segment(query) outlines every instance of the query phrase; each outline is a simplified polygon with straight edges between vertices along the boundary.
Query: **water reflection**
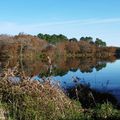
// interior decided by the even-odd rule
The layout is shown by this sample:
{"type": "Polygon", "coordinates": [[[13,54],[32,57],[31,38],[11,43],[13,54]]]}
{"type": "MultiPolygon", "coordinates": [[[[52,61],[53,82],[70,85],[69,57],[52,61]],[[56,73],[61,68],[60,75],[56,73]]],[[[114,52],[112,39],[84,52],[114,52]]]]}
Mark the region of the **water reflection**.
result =
{"type": "MultiPolygon", "coordinates": [[[[110,62],[115,62],[116,59],[118,59],[114,56],[110,56],[110,57],[102,59],[98,58],[89,57],[85,58],[66,58],[68,57],[57,58],[54,60],[53,60],[51,64],[44,60],[45,61],[38,59],[31,59],[23,58],[22,65],[23,65],[22,68],[26,74],[27,75],[31,76],[31,74],[34,75],[40,74],[42,76],[47,76],[54,75],[54,76],[58,75],[62,76],[66,74],[69,70],[73,71],[77,71],[79,69],[84,73],[89,72],[87,73],[93,72],[94,69],[98,70],[97,71],[101,70],[106,67],[107,63],[110,62]]],[[[5,60],[1,60],[2,67],[4,67],[9,61],[8,67],[12,68],[12,67],[16,66],[16,65],[18,61],[17,59],[13,58],[12,58],[7,61],[5,60]]],[[[19,71],[21,68],[21,66],[19,66],[19,71]]],[[[20,62],[21,64],[21,61],[20,62]]]]}
{"type": "MultiPolygon", "coordinates": [[[[55,83],[55,82],[59,83],[61,88],[69,93],[70,97],[74,94],[72,91],[72,95],[71,94],[71,90],[74,91],[75,91],[77,85],[86,85],[86,83],[89,87],[90,91],[94,91],[95,102],[99,100],[97,100],[98,96],[98,92],[101,99],[98,99],[101,101],[106,99],[111,100],[112,100],[112,102],[115,102],[116,99],[120,104],[120,76],[119,71],[120,61],[114,56],[109,56],[111,57],[102,59],[90,57],[86,58],[68,58],[64,57],[57,59],[55,59],[50,65],[48,62],[39,60],[40,59],[26,59],[28,58],[23,59],[23,68],[26,75],[31,76],[36,76],[37,74],[37,77],[33,77],[33,79],[40,80],[40,78],[46,77],[50,77],[51,81],[51,83],[55,83]],[[105,94],[106,98],[104,99],[102,99],[105,94]]],[[[17,61],[16,59],[10,59],[9,62],[8,67],[13,67],[16,65],[17,61]]],[[[6,61],[2,60],[0,66],[0,70],[2,70],[5,65],[6,61]]],[[[21,68],[19,65],[19,70],[21,70],[21,68]]]]}
{"type": "Polygon", "coordinates": [[[57,81],[58,79],[60,82],[60,84],[63,89],[70,90],[75,89],[77,85],[86,85],[86,84],[90,87],[87,87],[102,94],[100,97],[97,96],[97,92],[95,95],[96,96],[99,98],[103,98],[104,94],[106,98],[106,99],[110,101],[115,102],[115,98],[118,102],[119,105],[120,101],[120,76],[119,72],[120,60],[115,61],[117,62],[111,63],[107,63],[106,67],[102,64],[103,65],[102,69],[98,71],[99,70],[95,68],[94,67],[92,72],[88,72],[84,73],[79,69],[78,69],[75,71],[71,70],[66,73],[65,75],[61,76],[58,75],[53,77],[53,79],[57,81]],[[109,97],[109,98],[107,97],[108,95],[109,97]],[[110,96],[111,94],[111,98],[110,96]],[[114,97],[114,101],[113,99],[114,97]]]}

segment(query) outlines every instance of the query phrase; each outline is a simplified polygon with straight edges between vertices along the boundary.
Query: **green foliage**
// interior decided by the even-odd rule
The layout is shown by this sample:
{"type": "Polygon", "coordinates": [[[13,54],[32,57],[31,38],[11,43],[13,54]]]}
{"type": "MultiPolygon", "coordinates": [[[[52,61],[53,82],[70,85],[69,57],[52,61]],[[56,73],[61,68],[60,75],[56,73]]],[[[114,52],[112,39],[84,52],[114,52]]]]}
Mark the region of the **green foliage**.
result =
{"type": "Polygon", "coordinates": [[[80,39],[81,41],[85,41],[91,43],[93,43],[93,38],[91,37],[81,37],[80,39]]]}
{"type": "Polygon", "coordinates": [[[52,35],[39,33],[37,36],[42,39],[45,40],[50,43],[55,44],[61,42],[67,41],[69,39],[67,37],[61,34],[58,35],[54,34],[52,35]]]}
{"type": "Polygon", "coordinates": [[[120,119],[120,111],[114,108],[112,104],[107,102],[108,103],[100,104],[102,105],[98,104],[94,110],[93,108],[93,113],[92,117],[96,118],[97,120],[101,119],[108,120],[115,120],[113,119],[118,120],[120,119]]]}
{"type": "Polygon", "coordinates": [[[106,46],[106,42],[103,42],[101,39],[97,38],[96,39],[95,43],[98,47],[99,46],[105,47],[106,46]]]}
{"type": "Polygon", "coordinates": [[[72,38],[68,40],[72,42],[76,42],[79,41],[75,38],[72,38]]]}
{"type": "Polygon", "coordinates": [[[95,42],[93,42],[93,38],[91,37],[81,37],[80,39],[81,41],[85,41],[91,44],[96,44],[98,46],[105,47],[106,46],[106,42],[105,42],[98,38],[96,38],[95,42]]]}

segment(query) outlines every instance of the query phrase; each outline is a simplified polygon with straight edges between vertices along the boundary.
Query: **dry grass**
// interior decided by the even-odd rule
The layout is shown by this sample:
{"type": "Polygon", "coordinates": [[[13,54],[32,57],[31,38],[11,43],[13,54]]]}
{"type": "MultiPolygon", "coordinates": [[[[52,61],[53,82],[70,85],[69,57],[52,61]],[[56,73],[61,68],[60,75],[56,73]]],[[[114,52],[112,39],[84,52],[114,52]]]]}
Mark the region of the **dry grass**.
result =
{"type": "Polygon", "coordinates": [[[17,67],[14,67],[16,68],[5,70],[2,75],[1,73],[0,82],[0,99],[2,103],[6,103],[7,104],[7,108],[9,111],[9,116],[16,120],[49,120],[65,119],[69,117],[71,119],[74,117],[80,116],[81,114],[82,109],[76,105],[60,90],[58,86],[51,85],[49,81],[50,80],[45,80],[45,82],[43,83],[38,82],[40,81],[31,80],[31,78],[29,77],[24,76],[22,72],[22,74],[19,74],[22,80],[18,82],[12,82],[10,78],[16,76],[14,75],[18,74],[17,67]]]}
{"type": "Polygon", "coordinates": [[[15,68],[11,69],[6,69],[0,76],[0,101],[1,105],[0,106],[0,110],[2,110],[2,113],[0,117],[7,117],[7,120],[97,120],[101,119],[108,120],[115,120],[113,119],[119,120],[120,118],[119,111],[112,106],[112,104],[106,103],[101,105],[101,104],[95,107],[96,108],[88,109],[84,110],[78,102],[70,100],[59,88],[59,86],[53,85],[51,85],[49,80],[44,80],[44,84],[38,81],[33,80],[29,77],[25,76],[24,72],[20,73],[18,71],[16,66],[15,68]],[[18,74],[21,79],[20,81],[12,81],[10,77],[14,77],[18,74]],[[4,114],[5,112],[6,116],[4,114]]]}
{"type": "Polygon", "coordinates": [[[4,109],[0,106],[0,120],[5,120],[6,118],[5,117],[5,113],[4,109]]]}

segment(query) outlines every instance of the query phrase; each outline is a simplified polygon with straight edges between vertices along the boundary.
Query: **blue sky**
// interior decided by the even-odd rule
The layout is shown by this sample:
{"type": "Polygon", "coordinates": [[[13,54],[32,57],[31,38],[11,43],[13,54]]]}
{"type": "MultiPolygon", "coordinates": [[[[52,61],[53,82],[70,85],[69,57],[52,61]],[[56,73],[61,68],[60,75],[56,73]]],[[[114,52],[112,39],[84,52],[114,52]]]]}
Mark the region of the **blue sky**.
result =
{"type": "Polygon", "coordinates": [[[41,33],[56,34],[63,34],[69,37],[69,38],[74,37],[78,38],[78,39],[83,36],[92,36],[95,40],[96,36],[102,39],[108,43],[108,45],[113,45],[120,46],[120,0],[0,0],[0,34],[13,34],[11,35],[17,34],[20,32],[24,32],[26,33],[35,35],[41,32],[41,33]]]}

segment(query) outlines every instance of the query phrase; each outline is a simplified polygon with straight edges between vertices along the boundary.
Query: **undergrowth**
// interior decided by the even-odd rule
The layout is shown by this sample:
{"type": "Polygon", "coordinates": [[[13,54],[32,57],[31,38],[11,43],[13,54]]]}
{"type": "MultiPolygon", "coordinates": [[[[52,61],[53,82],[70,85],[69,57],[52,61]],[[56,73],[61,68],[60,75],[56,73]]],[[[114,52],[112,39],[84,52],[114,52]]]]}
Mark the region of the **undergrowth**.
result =
{"type": "Polygon", "coordinates": [[[83,109],[81,106],[80,102],[69,99],[57,85],[51,85],[49,80],[45,79],[43,84],[42,82],[33,80],[29,77],[27,77],[17,71],[17,70],[16,66],[14,69],[8,70],[3,71],[0,76],[0,108],[5,111],[5,118],[6,116],[8,120],[97,120],[101,119],[106,120],[110,120],[114,119],[115,120],[120,119],[120,114],[119,110],[115,109],[110,103],[106,103],[97,105],[95,108],[90,109],[83,109]],[[20,77],[20,81],[13,81],[13,79],[16,75],[20,77]]]}

